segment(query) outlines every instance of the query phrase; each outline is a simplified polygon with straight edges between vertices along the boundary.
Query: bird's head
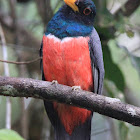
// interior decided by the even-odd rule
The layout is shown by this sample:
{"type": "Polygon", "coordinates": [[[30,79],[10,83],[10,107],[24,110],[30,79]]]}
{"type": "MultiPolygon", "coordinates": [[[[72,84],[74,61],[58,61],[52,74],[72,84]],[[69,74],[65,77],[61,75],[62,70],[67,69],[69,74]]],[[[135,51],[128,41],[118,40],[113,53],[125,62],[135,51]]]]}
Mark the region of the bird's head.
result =
{"type": "Polygon", "coordinates": [[[76,14],[80,17],[81,17],[83,21],[84,19],[86,23],[87,22],[90,23],[88,24],[93,23],[95,15],[96,15],[96,8],[93,1],[91,0],[64,0],[64,1],[66,4],[67,5],[72,9],[75,13],[76,14]]]}

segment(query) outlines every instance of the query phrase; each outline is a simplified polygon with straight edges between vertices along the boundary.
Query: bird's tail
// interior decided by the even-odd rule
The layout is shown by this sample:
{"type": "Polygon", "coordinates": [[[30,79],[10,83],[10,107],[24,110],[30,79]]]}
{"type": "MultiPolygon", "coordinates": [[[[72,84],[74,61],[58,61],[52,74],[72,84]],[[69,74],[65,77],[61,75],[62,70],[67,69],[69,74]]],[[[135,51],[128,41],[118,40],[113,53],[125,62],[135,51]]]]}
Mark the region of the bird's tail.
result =
{"type": "Polygon", "coordinates": [[[91,117],[87,119],[87,121],[85,123],[81,124],[74,129],[71,135],[70,135],[66,132],[64,127],[61,123],[59,120],[57,125],[55,126],[58,126],[54,128],[55,130],[55,140],[90,140],[91,134],[91,122],[92,114],[91,117]]]}

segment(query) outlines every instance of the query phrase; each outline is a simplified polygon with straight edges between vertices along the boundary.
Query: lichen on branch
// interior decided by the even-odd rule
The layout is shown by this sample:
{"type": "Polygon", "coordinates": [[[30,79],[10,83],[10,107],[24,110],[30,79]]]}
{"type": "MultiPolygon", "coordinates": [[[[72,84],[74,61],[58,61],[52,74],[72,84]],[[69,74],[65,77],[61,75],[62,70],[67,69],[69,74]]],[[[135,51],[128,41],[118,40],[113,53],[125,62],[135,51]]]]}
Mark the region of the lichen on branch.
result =
{"type": "Polygon", "coordinates": [[[140,108],[129,104],[125,104],[123,103],[118,99],[95,94],[95,93],[90,92],[81,90],[73,90],[71,87],[54,83],[45,81],[37,80],[26,78],[21,78],[1,77],[0,75],[0,95],[6,96],[19,97],[26,97],[39,98],[37,99],[56,101],[62,103],[88,109],[92,111],[97,112],[100,114],[104,115],[123,121],[127,122],[136,126],[140,126],[140,108]]]}

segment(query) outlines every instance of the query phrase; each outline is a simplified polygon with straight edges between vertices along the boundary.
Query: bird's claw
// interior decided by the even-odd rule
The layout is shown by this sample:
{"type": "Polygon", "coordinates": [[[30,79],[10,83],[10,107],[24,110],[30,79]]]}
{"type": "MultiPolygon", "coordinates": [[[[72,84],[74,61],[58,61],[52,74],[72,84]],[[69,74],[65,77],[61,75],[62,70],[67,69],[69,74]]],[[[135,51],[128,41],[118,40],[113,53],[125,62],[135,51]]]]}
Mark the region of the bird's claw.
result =
{"type": "Polygon", "coordinates": [[[57,80],[53,80],[52,82],[52,86],[54,84],[58,84],[58,81],[57,80]]]}
{"type": "Polygon", "coordinates": [[[81,87],[79,86],[72,86],[72,90],[76,91],[77,90],[81,90],[81,87]]]}

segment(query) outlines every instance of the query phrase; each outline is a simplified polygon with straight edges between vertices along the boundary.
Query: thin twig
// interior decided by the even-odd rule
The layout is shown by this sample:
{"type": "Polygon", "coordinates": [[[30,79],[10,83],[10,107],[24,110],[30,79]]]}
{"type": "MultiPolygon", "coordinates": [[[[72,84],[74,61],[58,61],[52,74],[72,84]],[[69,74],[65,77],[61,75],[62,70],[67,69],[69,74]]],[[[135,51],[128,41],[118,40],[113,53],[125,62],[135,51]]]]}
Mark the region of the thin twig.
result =
{"type": "Polygon", "coordinates": [[[40,60],[41,59],[43,58],[39,57],[33,60],[21,62],[13,61],[1,60],[0,58],[0,62],[8,63],[12,64],[21,65],[26,64],[30,64],[40,60]]]}

